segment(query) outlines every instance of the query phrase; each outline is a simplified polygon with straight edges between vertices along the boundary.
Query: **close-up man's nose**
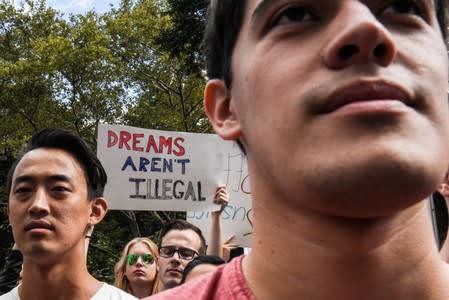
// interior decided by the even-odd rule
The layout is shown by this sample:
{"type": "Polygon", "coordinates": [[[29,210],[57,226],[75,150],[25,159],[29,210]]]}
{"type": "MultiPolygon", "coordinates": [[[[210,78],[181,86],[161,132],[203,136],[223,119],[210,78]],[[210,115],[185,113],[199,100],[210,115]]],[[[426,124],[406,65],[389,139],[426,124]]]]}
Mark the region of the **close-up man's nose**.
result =
{"type": "Polygon", "coordinates": [[[172,259],[175,260],[179,260],[177,261],[181,260],[180,255],[179,257],[179,252],[177,251],[173,254],[172,259]]]}
{"type": "Polygon", "coordinates": [[[174,265],[178,265],[181,264],[181,260],[182,261],[180,257],[178,252],[175,252],[171,258],[170,259],[170,263],[174,265]]]}
{"type": "Polygon", "coordinates": [[[49,209],[47,193],[46,193],[44,188],[38,188],[33,194],[31,197],[31,204],[29,208],[29,211],[30,215],[44,214],[44,215],[48,213],[49,209]]]}
{"type": "Polygon", "coordinates": [[[336,34],[330,39],[328,45],[324,48],[323,57],[323,61],[330,69],[340,69],[354,64],[363,63],[370,63],[377,64],[384,67],[389,65],[396,55],[396,46],[391,34],[383,24],[379,22],[369,9],[369,8],[357,1],[349,1],[342,7],[340,12],[334,21],[336,34]]]}

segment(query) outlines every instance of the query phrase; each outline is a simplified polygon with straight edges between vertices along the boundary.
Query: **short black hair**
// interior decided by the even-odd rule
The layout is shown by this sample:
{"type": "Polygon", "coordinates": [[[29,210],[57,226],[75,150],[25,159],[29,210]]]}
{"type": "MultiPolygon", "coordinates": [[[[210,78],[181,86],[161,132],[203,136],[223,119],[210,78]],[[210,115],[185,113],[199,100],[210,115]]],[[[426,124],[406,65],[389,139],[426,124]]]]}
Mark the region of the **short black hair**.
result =
{"type": "Polygon", "coordinates": [[[39,148],[50,148],[63,150],[74,156],[74,157],[83,169],[85,174],[88,188],[88,196],[90,200],[103,196],[104,188],[107,182],[107,175],[100,161],[96,155],[79,135],[72,131],[66,129],[49,127],[44,129],[33,135],[27,145],[18,156],[12,165],[7,176],[7,183],[8,195],[10,194],[12,186],[12,181],[14,172],[18,164],[26,153],[39,148]]]}
{"type": "Polygon", "coordinates": [[[215,79],[219,78],[224,80],[228,88],[231,88],[232,80],[232,74],[231,65],[234,48],[241,29],[247,3],[247,0],[211,0],[207,14],[207,20],[205,34],[203,41],[203,45],[206,65],[206,72],[209,79],[215,79]]]}
{"type": "MultiPolygon", "coordinates": [[[[203,46],[205,58],[206,72],[209,79],[223,79],[227,87],[230,89],[232,84],[232,73],[231,66],[233,51],[241,29],[247,4],[247,0],[211,0],[207,14],[207,20],[205,33],[203,41],[203,46]]],[[[449,15],[449,0],[435,0],[436,15],[441,29],[444,40],[447,41],[447,31],[449,15]]]]}
{"type": "Polygon", "coordinates": [[[199,251],[199,255],[205,255],[206,251],[206,242],[204,237],[200,229],[194,225],[184,220],[180,219],[173,219],[175,220],[171,220],[164,224],[159,234],[158,243],[158,247],[159,249],[162,245],[162,240],[167,233],[172,230],[192,230],[199,236],[201,243],[201,245],[199,251]]]}
{"type": "Polygon", "coordinates": [[[215,265],[217,266],[223,264],[225,264],[225,262],[221,257],[213,255],[201,255],[196,257],[192,260],[185,266],[180,284],[184,283],[189,273],[197,266],[203,264],[215,265]]]}

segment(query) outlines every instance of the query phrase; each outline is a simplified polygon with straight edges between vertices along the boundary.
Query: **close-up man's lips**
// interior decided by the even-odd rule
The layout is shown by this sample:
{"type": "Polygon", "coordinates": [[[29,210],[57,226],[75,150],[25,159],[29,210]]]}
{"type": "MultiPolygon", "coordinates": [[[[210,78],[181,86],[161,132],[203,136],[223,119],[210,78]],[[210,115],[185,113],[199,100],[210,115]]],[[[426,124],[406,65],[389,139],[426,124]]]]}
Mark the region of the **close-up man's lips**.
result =
{"type": "Polygon", "coordinates": [[[410,106],[411,98],[407,92],[401,86],[381,81],[367,81],[363,82],[358,82],[349,84],[336,90],[328,97],[324,103],[322,112],[327,113],[331,113],[346,105],[357,102],[378,101],[398,101],[410,106]]]}
{"type": "Polygon", "coordinates": [[[53,226],[49,223],[45,221],[41,220],[35,220],[27,223],[24,228],[25,230],[26,231],[27,231],[38,228],[39,229],[45,229],[52,230],[53,228],[53,226]]]}

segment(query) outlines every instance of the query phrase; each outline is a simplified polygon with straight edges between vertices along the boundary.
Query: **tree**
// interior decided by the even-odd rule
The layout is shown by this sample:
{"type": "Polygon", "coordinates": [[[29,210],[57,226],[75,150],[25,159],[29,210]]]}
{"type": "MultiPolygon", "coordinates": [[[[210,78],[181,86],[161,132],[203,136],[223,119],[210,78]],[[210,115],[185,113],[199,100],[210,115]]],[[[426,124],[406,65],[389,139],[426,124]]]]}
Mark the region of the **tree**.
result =
{"type": "Polygon", "coordinates": [[[43,121],[50,122],[49,117],[57,105],[51,98],[51,81],[49,76],[51,72],[45,62],[41,61],[39,54],[35,50],[35,41],[45,38],[48,33],[56,28],[59,21],[55,11],[45,7],[44,1],[35,2],[27,1],[29,8],[27,13],[24,6],[16,8],[8,2],[0,2],[0,91],[2,95],[0,99],[0,112],[4,121],[0,127],[2,148],[0,152],[1,157],[8,159],[14,156],[18,146],[34,132],[38,129],[43,121]],[[10,130],[19,128],[23,130],[10,130]]]}
{"type": "Polygon", "coordinates": [[[172,23],[172,27],[162,30],[156,40],[163,50],[168,52],[171,57],[179,59],[182,58],[184,65],[190,73],[202,75],[203,62],[203,58],[201,49],[206,19],[207,8],[209,0],[168,0],[168,8],[165,13],[171,17],[172,23]]]}
{"type": "Polygon", "coordinates": [[[169,130],[177,130],[195,132],[204,132],[211,129],[202,109],[202,92],[205,81],[204,77],[198,73],[190,73],[192,68],[184,58],[189,56],[184,52],[176,57],[165,50],[160,43],[162,35],[173,28],[172,16],[167,14],[168,6],[161,1],[151,0],[141,0],[133,4],[129,1],[123,1],[119,9],[111,11],[106,17],[106,27],[113,41],[114,53],[123,63],[126,67],[128,79],[132,90],[135,95],[136,101],[128,106],[124,119],[127,124],[142,127],[169,130]]]}
{"type": "MultiPolygon", "coordinates": [[[[172,5],[177,1],[153,0],[123,0],[119,6],[102,15],[91,11],[81,15],[63,16],[55,10],[46,6],[45,0],[26,0],[22,6],[16,7],[9,1],[0,1],[0,107],[0,165],[6,170],[25,142],[37,131],[48,126],[63,127],[77,131],[90,145],[92,149],[96,148],[97,125],[101,122],[130,125],[156,129],[198,132],[206,132],[211,129],[202,109],[202,92],[205,81],[200,68],[198,38],[167,44],[176,35],[169,35],[181,22],[172,5]]],[[[113,282],[113,268],[125,243],[137,235],[155,237],[164,222],[172,218],[184,217],[184,213],[166,212],[156,212],[110,211],[104,221],[95,228],[88,257],[88,266],[94,276],[108,282],[113,282]]],[[[4,183],[0,189],[0,254],[3,258],[6,250],[11,247],[12,238],[5,210],[8,197],[4,183]]],[[[6,172],[0,172],[0,182],[5,180],[6,172]]],[[[188,1],[181,1],[184,5],[188,6],[188,1]]]]}

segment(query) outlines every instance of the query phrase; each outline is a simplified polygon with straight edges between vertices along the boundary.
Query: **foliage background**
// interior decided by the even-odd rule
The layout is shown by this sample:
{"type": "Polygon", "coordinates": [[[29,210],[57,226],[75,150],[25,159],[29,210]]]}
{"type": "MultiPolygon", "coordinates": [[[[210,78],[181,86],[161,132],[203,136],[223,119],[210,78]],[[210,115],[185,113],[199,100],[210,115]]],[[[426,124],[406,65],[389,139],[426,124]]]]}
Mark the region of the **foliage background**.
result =
{"type": "MultiPolygon", "coordinates": [[[[7,197],[5,182],[7,171],[22,146],[34,133],[47,126],[63,127],[77,131],[95,151],[98,123],[119,124],[165,130],[196,132],[210,132],[211,128],[202,110],[202,92],[205,82],[202,69],[200,45],[203,32],[207,1],[193,0],[122,0],[119,6],[101,14],[91,11],[84,14],[64,15],[46,5],[45,0],[26,0],[21,7],[17,7],[7,0],[1,0],[0,5],[0,221],[0,267],[13,241],[6,213],[7,197]]],[[[185,217],[185,213],[138,211],[109,211],[104,221],[95,228],[88,255],[88,268],[95,277],[106,282],[113,283],[113,268],[126,242],[137,236],[149,236],[156,242],[157,233],[163,223],[172,218],[185,217]]]]}

